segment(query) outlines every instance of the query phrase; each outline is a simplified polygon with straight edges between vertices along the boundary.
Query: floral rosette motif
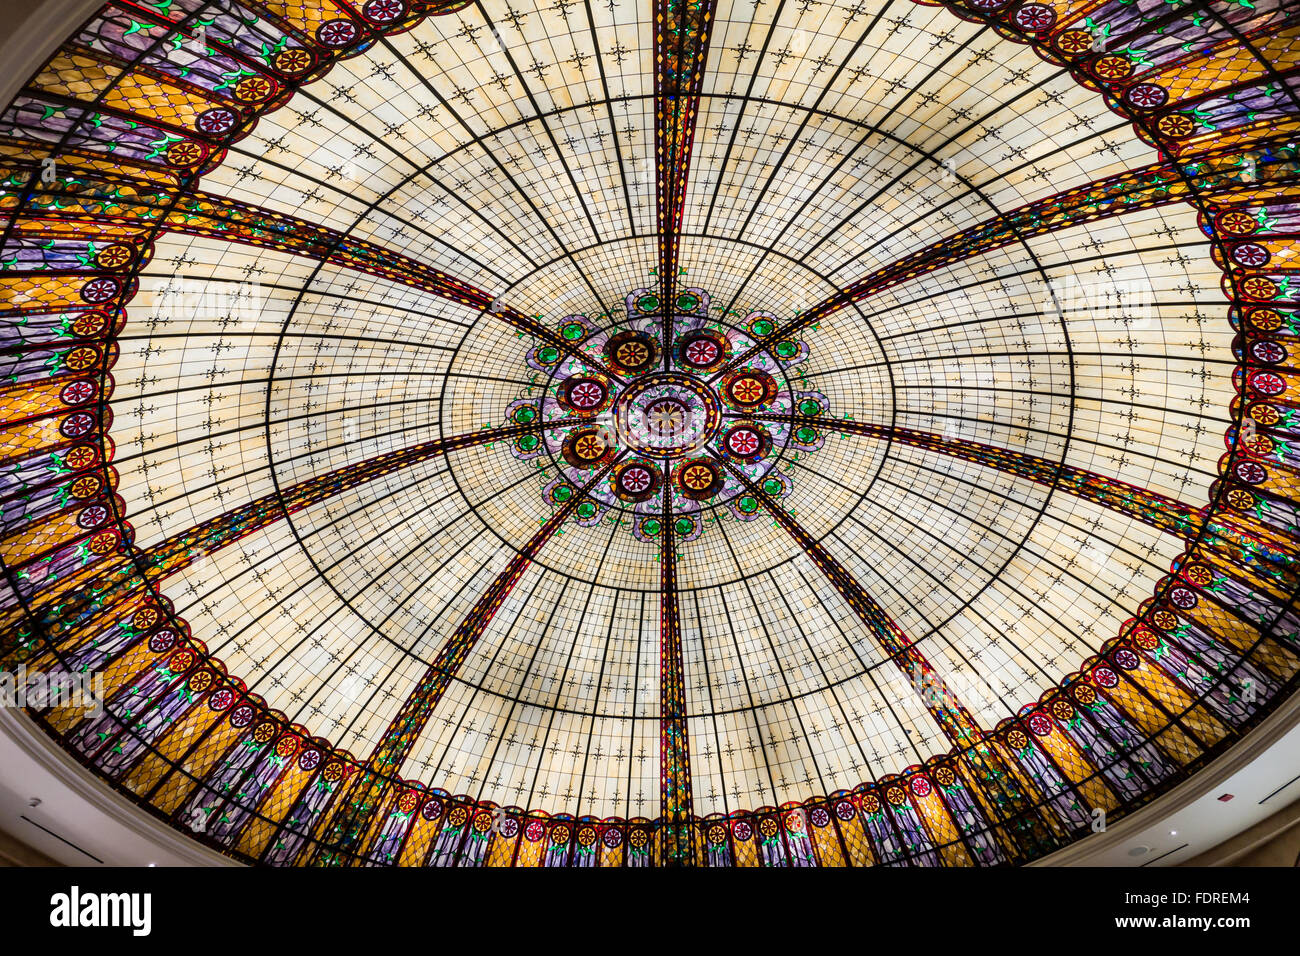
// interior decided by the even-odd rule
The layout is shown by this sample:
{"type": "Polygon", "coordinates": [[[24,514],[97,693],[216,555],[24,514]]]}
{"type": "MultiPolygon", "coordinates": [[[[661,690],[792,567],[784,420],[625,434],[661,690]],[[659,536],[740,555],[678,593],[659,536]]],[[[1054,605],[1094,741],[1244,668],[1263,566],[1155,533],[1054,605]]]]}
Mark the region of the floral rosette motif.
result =
{"type": "Polygon", "coordinates": [[[771,312],[753,311],[734,324],[735,312],[719,318],[705,289],[682,289],[666,317],[660,293],[646,287],[627,294],[623,316],[570,314],[559,321],[555,336],[529,349],[524,358],[533,384],[505,408],[506,423],[528,429],[509,441],[511,454],[547,473],[541,496],[555,508],[582,494],[572,519],[581,526],[595,526],[608,518],[626,524],[637,539],[652,543],[662,534],[665,510],[672,515],[672,534],[684,542],[699,537],[707,524],[724,518],[748,522],[763,512],[761,495],[781,499],[792,492],[791,463],[819,448],[826,438],[821,429],[799,420],[828,414],[828,397],[803,386],[800,367],[812,354],[802,340],[773,338],[780,321],[771,312]],[[605,480],[586,488],[601,468],[607,469],[605,480]]]}

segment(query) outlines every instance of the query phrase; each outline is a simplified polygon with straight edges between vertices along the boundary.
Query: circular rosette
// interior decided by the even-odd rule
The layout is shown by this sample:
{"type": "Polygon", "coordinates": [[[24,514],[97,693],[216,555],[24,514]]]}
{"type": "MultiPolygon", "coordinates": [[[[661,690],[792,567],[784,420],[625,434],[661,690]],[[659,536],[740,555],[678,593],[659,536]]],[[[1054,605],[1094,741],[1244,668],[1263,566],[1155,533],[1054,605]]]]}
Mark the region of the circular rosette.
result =
{"type": "Polygon", "coordinates": [[[406,4],[400,0],[369,0],[362,7],[362,16],[371,23],[377,26],[387,26],[400,20],[407,12],[406,4]]]}
{"type": "Polygon", "coordinates": [[[339,49],[355,41],[359,35],[356,27],[351,21],[343,19],[335,19],[327,21],[317,28],[316,37],[321,44],[332,49],[339,49]]]}
{"type": "Polygon", "coordinates": [[[555,345],[544,344],[528,352],[526,362],[533,369],[550,373],[556,371],[561,364],[565,357],[564,352],[555,345]]]}
{"type": "Polygon", "coordinates": [[[646,543],[656,542],[662,531],[662,521],[660,517],[652,515],[642,517],[633,524],[633,538],[646,543]]]}
{"type": "Polygon", "coordinates": [[[603,348],[604,361],[616,370],[631,375],[639,375],[657,366],[659,359],[658,345],[654,337],[645,332],[633,330],[626,330],[617,333],[607,339],[603,348]]]}
{"type": "Polygon", "coordinates": [[[829,401],[824,394],[817,392],[802,392],[797,394],[795,405],[795,411],[800,415],[807,417],[814,417],[826,414],[829,409],[829,401]]]}
{"type": "Polygon", "coordinates": [[[1256,309],[1249,314],[1249,321],[1251,326],[1258,331],[1266,333],[1276,332],[1287,326],[1290,332],[1289,324],[1284,321],[1280,313],[1272,309],[1256,309]]]}
{"type": "Polygon", "coordinates": [[[1056,12],[1050,7],[1041,3],[1034,2],[1020,5],[1011,15],[1011,20],[1014,25],[1025,32],[1036,33],[1048,30],[1056,21],[1056,12]]]}
{"type": "Polygon", "coordinates": [[[1232,248],[1230,255],[1232,260],[1235,264],[1251,268],[1261,268],[1269,263],[1272,255],[1267,248],[1257,243],[1246,242],[1238,244],[1232,248]]]}
{"type": "Polygon", "coordinates": [[[273,57],[272,64],[276,70],[286,74],[295,75],[305,72],[314,63],[314,57],[310,51],[301,47],[294,47],[282,50],[273,57]]]}
{"type": "MultiPolygon", "coordinates": [[[[772,312],[752,311],[730,331],[707,320],[708,295],[701,289],[678,290],[670,303],[655,289],[639,288],[627,295],[628,319],[613,327],[597,324],[612,318],[607,312],[592,320],[571,314],[526,353],[528,365],[550,384],[508,405],[506,425],[530,431],[507,439],[517,459],[532,460],[546,454],[558,458],[564,472],[547,490],[550,506],[562,504],[554,495],[574,496],[585,481],[575,471],[610,470],[581,502],[568,502],[577,521],[600,521],[611,508],[628,508],[633,536],[644,542],[662,541],[666,530],[677,542],[702,534],[705,501],[727,508],[735,519],[749,521],[766,514],[765,496],[782,497],[790,493],[790,477],[768,475],[778,450],[810,451],[822,444],[831,403],[823,393],[792,391],[788,368],[810,357],[805,342],[781,334],[780,321],[772,312]],[[660,499],[666,487],[671,489],[673,526],[664,529],[660,499]],[[671,322],[675,336],[666,369],[662,323],[671,322]],[[753,347],[755,355],[742,369],[727,364],[753,347]],[[731,475],[733,468],[745,472],[746,481],[731,475]]],[[[1256,396],[1271,383],[1251,381],[1256,396]]]]}
{"type": "Polygon", "coordinates": [[[1089,30],[1075,29],[1062,32],[1056,37],[1055,42],[1056,47],[1062,54],[1071,59],[1083,56],[1093,51],[1095,41],[1089,30]]]}
{"type": "Polygon", "coordinates": [[[606,512],[607,508],[599,501],[591,497],[585,497],[574,510],[574,520],[576,524],[586,527],[592,527],[598,525],[606,512]]]}
{"type": "Polygon", "coordinates": [[[1137,83],[1127,89],[1124,94],[1124,101],[1132,107],[1144,111],[1157,109],[1165,104],[1168,100],[1168,94],[1166,90],[1158,85],[1147,83],[1137,83]]]}
{"type": "Polygon", "coordinates": [[[90,311],[78,314],[75,318],[65,315],[64,322],[70,322],[70,334],[76,337],[89,337],[97,334],[109,324],[108,317],[105,313],[98,311],[90,311]]]}
{"type": "Polygon", "coordinates": [[[1266,397],[1278,396],[1287,390],[1287,381],[1276,373],[1269,371],[1257,372],[1248,375],[1247,382],[1252,390],[1266,397]]]}
{"type": "Polygon", "coordinates": [[[117,296],[121,290],[121,285],[116,279],[100,277],[92,279],[81,288],[80,295],[83,300],[91,304],[100,304],[105,303],[117,296]]]}
{"type": "Polygon", "coordinates": [[[1123,79],[1131,75],[1134,71],[1133,62],[1127,56],[1115,55],[1108,55],[1099,58],[1092,66],[1092,71],[1097,78],[1103,81],[1113,81],[1123,79]]]}
{"type": "Polygon", "coordinates": [[[608,430],[601,426],[577,428],[562,441],[561,453],[566,462],[573,467],[583,469],[599,467],[609,462],[618,451],[608,430]]]}
{"type": "Polygon", "coordinates": [[[797,450],[810,451],[821,447],[825,440],[825,435],[822,429],[808,424],[802,424],[795,427],[790,437],[790,445],[797,450]]]}
{"type": "Polygon", "coordinates": [[[1245,209],[1237,208],[1231,208],[1217,214],[1216,224],[1223,233],[1230,236],[1239,236],[1251,234],[1261,227],[1258,218],[1245,209]]]}
{"type": "Polygon", "coordinates": [[[777,326],[777,317],[771,313],[760,311],[755,311],[748,314],[745,319],[745,325],[754,337],[762,339],[773,333],[777,326]]]}
{"type": "Polygon", "coordinates": [[[1189,115],[1182,113],[1174,113],[1160,117],[1156,124],[1158,131],[1166,137],[1177,138],[1184,138],[1192,135],[1198,129],[1197,124],[1189,115]]]}
{"type": "Polygon", "coordinates": [[[733,409],[749,411],[759,408],[773,400],[778,392],[778,387],[774,378],[768,373],[758,370],[747,369],[732,372],[723,377],[720,391],[723,402],[733,409]]]}
{"type": "Polygon", "coordinates": [[[658,469],[651,463],[637,460],[624,463],[616,468],[610,479],[612,491],[622,501],[635,504],[650,500],[655,497],[661,487],[662,479],[658,469]]]}
{"type": "Polygon", "coordinates": [[[195,166],[208,156],[209,151],[193,140],[182,140],[172,143],[166,150],[164,155],[168,163],[174,166],[195,166]]]}
{"type": "Polygon", "coordinates": [[[1273,405],[1265,403],[1257,403],[1250,406],[1248,410],[1251,419],[1258,424],[1268,427],[1276,426],[1282,420],[1282,415],[1273,405]]]}
{"type": "Polygon", "coordinates": [[[640,289],[628,294],[625,301],[629,318],[638,318],[658,314],[661,302],[660,297],[654,292],[648,289],[640,289]]]}
{"type": "Polygon", "coordinates": [[[628,447],[641,454],[651,457],[681,457],[698,450],[715,432],[720,422],[721,410],[711,390],[694,378],[677,372],[643,377],[623,391],[616,403],[615,420],[620,440],[628,447]]]}
{"type": "Polygon", "coordinates": [[[533,399],[520,399],[507,406],[506,415],[508,423],[515,425],[530,425],[537,421],[540,413],[538,400],[533,399]]]}
{"type": "Polygon", "coordinates": [[[239,116],[231,110],[224,107],[217,107],[205,111],[199,114],[195,121],[195,127],[200,131],[212,137],[221,137],[230,132],[238,122],[239,116]]]}
{"type": "Polygon", "coordinates": [[[759,486],[763,493],[773,498],[782,498],[789,494],[791,487],[789,478],[771,471],[762,480],[759,486]]]}
{"type": "Polygon", "coordinates": [[[724,483],[724,476],[718,464],[708,459],[696,458],[682,462],[674,471],[673,478],[676,489],[683,497],[695,501],[704,501],[716,495],[721,489],[724,483]]]}
{"type": "Polygon", "coordinates": [[[702,532],[702,525],[698,512],[677,514],[673,519],[673,532],[679,541],[689,541],[698,538],[702,532]]]}
{"type": "Polygon", "coordinates": [[[769,351],[783,368],[788,369],[805,361],[810,355],[810,348],[803,341],[792,339],[784,339],[769,347],[769,351]]]}
{"type": "Polygon", "coordinates": [[[597,329],[585,315],[575,314],[565,317],[559,328],[559,335],[565,342],[575,346],[584,341],[597,329]]]}
{"type": "Polygon", "coordinates": [[[707,316],[709,305],[709,296],[700,288],[687,288],[680,291],[677,296],[675,303],[675,309],[678,314],[694,314],[702,316],[707,316]]]}
{"type": "Polygon", "coordinates": [[[748,521],[760,517],[763,511],[761,503],[757,497],[745,492],[732,498],[730,504],[731,513],[737,520],[748,521]]]}
{"type": "Polygon", "coordinates": [[[730,342],[719,333],[703,330],[696,330],[685,334],[680,337],[674,349],[674,357],[678,365],[695,372],[707,372],[714,371],[722,366],[730,356],[730,342]]]}
{"type": "Polygon", "coordinates": [[[558,400],[565,409],[574,414],[585,417],[593,416],[607,409],[613,401],[613,391],[607,380],[600,376],[573,376],[563,381],[558,388],[558,400]]]}
{"type": "Polygon", "coordinates": [[[562,506],[571,500],[578,492],[571,483],[561,476],[553,480],[543,487],[543,496],[547,503],[555,507],[562,506]]]}
{"type": "Polygon", "coordinates": [[[725,432],[718,443],[722,454],[730,460],[746,464],[751,464],[764,459],[772,450],[772,439],[766,428],[756,423],[743,422],[732,427],[725,432]]]}
{"type": "MultiPolygon", "coordinates": [[[[1251,357],[1262,364],[1281,364],[1285,362],[1288,356],[1286,349],[1276,341],[1264,339],[1252,343],[1250,350],[1251,357]]],[[[70,353],[67,363],[70,368],[73,364],[70,357],[75,353],[70,353]]]]}
{"type": "Polygon", "coordinates": [[[121,269],[129,265],[134,257],[134,251],[131,246],[125,244],[118,243],[109,245],[100,251],[95,258],[96,264],[102,268],[109,269],[121,269]]]}

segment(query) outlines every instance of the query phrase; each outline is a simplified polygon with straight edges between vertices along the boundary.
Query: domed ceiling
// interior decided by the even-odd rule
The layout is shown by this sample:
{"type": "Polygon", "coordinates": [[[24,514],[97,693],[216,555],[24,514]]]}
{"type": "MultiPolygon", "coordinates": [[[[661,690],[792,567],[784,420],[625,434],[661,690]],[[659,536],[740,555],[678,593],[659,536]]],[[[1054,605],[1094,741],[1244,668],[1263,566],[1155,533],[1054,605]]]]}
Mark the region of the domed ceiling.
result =
{"type": "Polygon", "coordinates": [[[4,668],[103,675],[106,709],[30,708],[54,739],[142,806],[237,859],[276,865],[992,865],[1027,862],[1089,834],[1197,771],[1290,693],[1300,661],[1297,612],[1296,229],[1299,14],[1286,2],[911,0],[475,0],[114,1],[70,34],[0,119],[3,602],[4,668]]]}

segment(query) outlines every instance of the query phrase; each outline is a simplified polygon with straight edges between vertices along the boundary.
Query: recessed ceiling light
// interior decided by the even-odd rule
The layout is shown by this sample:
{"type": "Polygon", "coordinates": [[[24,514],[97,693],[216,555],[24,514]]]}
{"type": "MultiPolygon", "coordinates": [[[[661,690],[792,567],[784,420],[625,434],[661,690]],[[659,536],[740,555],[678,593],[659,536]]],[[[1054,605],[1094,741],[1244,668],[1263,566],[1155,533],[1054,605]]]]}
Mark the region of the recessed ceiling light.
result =
{"type": "Polygon", "coordinates": [[[1150,852],[1151,847],[1144,845],[1133,846],[1128,852],[1129,857],[1139,857],[1144,856],[1150,852]]]}
{"type": "Polygon", "coordinates": [[[1178,831],[1176,830],[1171,830],[1170,833],[1171,836],[1176,836],[1178,835],[1178,831]]]}

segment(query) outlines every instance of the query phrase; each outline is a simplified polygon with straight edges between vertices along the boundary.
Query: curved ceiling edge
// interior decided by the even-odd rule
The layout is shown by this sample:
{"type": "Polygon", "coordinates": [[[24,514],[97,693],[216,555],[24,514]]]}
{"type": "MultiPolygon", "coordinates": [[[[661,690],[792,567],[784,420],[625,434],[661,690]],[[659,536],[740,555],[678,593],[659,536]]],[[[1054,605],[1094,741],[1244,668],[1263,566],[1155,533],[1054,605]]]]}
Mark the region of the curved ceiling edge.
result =
{"type": "MultiPolygon", "coordinates": [[[[533,862],[546,865],[739,863],[763,861],[969,865],[1032,861],[1086,833],[1097,808],[1117,818],[1170,790],[1241,738],[1295,687],[1295,527],[1292,508],[1289,270],[1297,108],[1289,81],[1256,46],[1285,31],[1269,7],[1206,32],[1215,47],[1237,45],[1247,78],[1224,92],[1191,52],[1160,86],[1155,63],[1118,63],[1078,27],[1067,3],[947,5],[1071,69],[1162,151],[1165,163],[1015,211],[854,282],[785,324],[754,316],[728,358],[700,365],[725,384],[742,364],[753,378],[766,348],[939,264],[1099,218],[1109,206],[1193,201],[1226,280],[1240,363],[1229,443],[1209,507],[1190,512],[1164,497],[1043,460],[1012,460],[996,447],[949,438],[952,452],[1124,512],[1187,541],[1188,549],[1124,628],[1059,685],[990,729],[979,726],[847,566],[805,531],[795,515],[733,460],[709,464],[712,486],[730,481],[805,550],[919,693],[953,749],[897,774],[798,802],[699,818],[692,812],[685,712],[673,707],[682,677],[675,567],[692,532],[666,504],[657,536],[661,577],[663,814],[658,819],[586,818],[479,802],[396,776],[443,691],[535,554],[588,501],[615,461],[563,444],[574,468],[601,468],[553,499],[553,511],[456,630],[374,754],[359,760],[266,705],[192,637],[156,584],[165,575],[338,492],[451,451],[528,435],[527,421],[405,448],[286,488],[148,549],[138,547],[118,493],[110,439],[112,367],[129,303],[157,232],[170,229],[291,251],[414,287],[502,321],[538,345],[614,378],[628,369],[582,348],[592,331],[551,327],[459,278],[343,233],[303,235],[294,222],[233,205],[213,210],[197,183],[262,113],[284,105],[298,85],[429,15],[456,13],[467,3],[333,5],[334,16],[264,12],[255,25],[225,9],[206,27],[224,84],[171,77],[151,58],[158,45],[208,9],[133,10],[134,34],[156,34],[130,64],[119,51],[92,70],[93,50],[78,48],[34,83],[4,118],[6,312],[28,328],[5,344],[18,384],[3,393],[13,478],[5,499],[36,501],[4,525],[6,668],[107,673],[110,714],[83,724],[52,708],[35,715],[86,764],[222,852],[264,863],[533,862]],[[120,90],[149,82],[171,112],[149,119],[120,90]],[[1285,91],[1277,105],[1235,108],[1255,63],[1255,85],[1285,91]],[[84,110],[74,102],[90,90],[96,103],[84,110]],[[256,780],[256,797],[231,789],[256,780]]],[[[665,364],[674,353],[674,324],[690,317],[700,290],[676,284],[686,174],[712,6],[664,4],[659,16],[681,38],[657,84],[661,302],[678,313],[650,328],[665,364]]],[[[798,395],[781,415],[792,429],[856,430],[798,395]]],[[[889,439],[934,449],[939,437],[893,429],[889,439]]],[[[1286,72],[1292,51],[1272,52],[1286,72]]]]}

